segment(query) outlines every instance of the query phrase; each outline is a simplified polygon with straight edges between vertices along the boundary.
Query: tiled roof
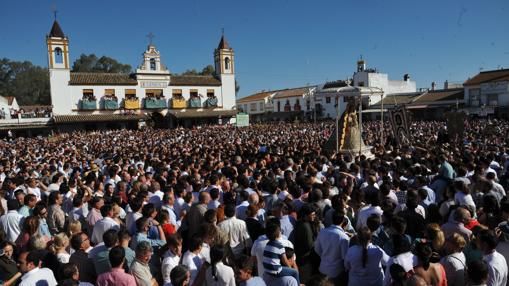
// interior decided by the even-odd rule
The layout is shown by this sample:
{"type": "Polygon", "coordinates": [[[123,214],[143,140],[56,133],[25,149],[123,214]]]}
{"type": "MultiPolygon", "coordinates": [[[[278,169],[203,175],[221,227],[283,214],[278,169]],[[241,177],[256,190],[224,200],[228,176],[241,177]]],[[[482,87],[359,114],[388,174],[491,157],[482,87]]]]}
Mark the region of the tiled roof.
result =
{"type": "Polygon", "coordinates": [[[267,92],[262,92],[247,96],[238,100],[237,99],[237,103],[244,102],[255,101],[264,99],[274,93],[274,91],[269,91],[267,92]]]}
{"type": "Polygon", "coordinates": [[[226,117],[233,116],[237,114],[237,110],[210,110],[204,109],[203,111],[190,109],[183,111],[169,110],[169,114],[171,114],[178,118],[207,118],[223,116],[226,117]]]}
{"type": "Polygon", "coordinates": [[[348,85],[345,81],[341,80],[336,80],[338,81],[326,82],[322,89],[333,88],[344,87],[348,85]]]}
{"type": "Polygon", "coordinates": [[[221,39],[217,49],[231,49],[231,48],[225,38],[224,35],[221,38],[221,39]]]}
{"type": "MultiPolygon", "coordinates": [[[[393,94],[384,96],[383,100],[383,104],[386,105],[397,105],[408,104],[412,102],[417,96],[421,95],[421,93],[406,93],[402,94],[393,94]]],[[[378,103],[374,104],[374,106],[380,106],[381,102],[379,101],[378,103]]]]}
{"type": "Polygon", "coordinates": [[[84,114],[82,115],[55,115],[53,118],[55,123],[65,123],[86,122],[90,122],[123,121],[129,121],[145,119],[149,117],[145,115],[133,115],[111,114],[84,114]]]}
{"type": "Polygon", "coordinates": [[[138,81],[131,76],[126,74],[114,73],[89,73],[75,72],[71,72],[70,76],[70,80],[69,84],[72,85],[138,85],[138,81]]]}
{"type": "Polygon", "coordinates": [[[500,69],[502,70],[497,70],[487,71],[481,72],[472,78],[468,80],[464,83],[464,86],[474,85],[478,85],[482,83],[500,81],[504,81],[509,80],[509,69],[500,69]]]}
{"type": "Polygon", "coordinates": [[[420,104],[425,103],[431,103],[440,101],[459,100],[463,100],[464,98],[464,89],[462,88],[456,88],[458,89],[439,90],[433,91],[429,91],[423,94],[413,101],[412,103],[420,104]]]}
{"type": "Polygon", "coordinates": [[[221,81],[216,78],[212,76],[191,76],[185,75],[187,76],[171,76],[170,79],[170,86],[221,86],[221,81]]]}
{"type": "Polygon", "coordinates": [[[52,37],[57,37],[64,38],[65,36],[60,26],[56,20],[55,20],[51,29],[49,36],[52,37]]]}
{"type": "Polygon", "coordinates": [[[274,99],[279,98],[285,98],[290,97],[303,96],[304,94],[309,92],[309,88],[307,87],[301,87],[303,88],[299,88],[289,89],[277,91],[274,97],[274,99]]]}

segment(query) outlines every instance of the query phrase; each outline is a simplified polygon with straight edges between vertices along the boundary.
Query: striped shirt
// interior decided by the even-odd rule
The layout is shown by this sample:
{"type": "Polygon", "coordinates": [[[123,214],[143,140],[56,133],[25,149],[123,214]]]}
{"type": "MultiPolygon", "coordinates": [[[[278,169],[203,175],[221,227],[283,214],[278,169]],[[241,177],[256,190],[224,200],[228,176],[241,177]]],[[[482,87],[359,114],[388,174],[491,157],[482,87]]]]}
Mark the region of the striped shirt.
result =
{"type": "Polygon", "coordinates": [[[282,269],[281,260],[281,256],[285,253],[285,249],[283,245],[279,241],[275,240],[270,240],[267,244],[264,250],[263,257],[263,265],[266,273],[273,274],[273,275],[278,274],[282,269]]]}

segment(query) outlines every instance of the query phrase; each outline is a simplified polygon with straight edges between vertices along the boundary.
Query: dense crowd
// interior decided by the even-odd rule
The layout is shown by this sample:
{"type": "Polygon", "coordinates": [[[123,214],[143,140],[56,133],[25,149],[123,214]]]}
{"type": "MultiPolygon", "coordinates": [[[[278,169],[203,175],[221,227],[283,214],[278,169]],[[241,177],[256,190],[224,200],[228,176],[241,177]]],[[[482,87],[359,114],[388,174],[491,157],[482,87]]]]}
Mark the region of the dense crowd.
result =
{"type": "Polygon", "coordinates": [[[0,142],[0,285],[245,285],[249,286],[268,285],[508,285],[509,231],[509,202],[505,193],[509,188],[509,123],[505,121],[471,120],[466,122],[463,136],[451,138],[445,122],[413,122],[405,145],[398,145],[388,126],[375,122],[364,122],[364,142],[373,147],[371,156],[349,153],[339,154],[321,148],[333,131],[333,123],[253,125],[249,127],[205,126],[192,129],[75,132],[46,137],[18,138],[0,142]]]}

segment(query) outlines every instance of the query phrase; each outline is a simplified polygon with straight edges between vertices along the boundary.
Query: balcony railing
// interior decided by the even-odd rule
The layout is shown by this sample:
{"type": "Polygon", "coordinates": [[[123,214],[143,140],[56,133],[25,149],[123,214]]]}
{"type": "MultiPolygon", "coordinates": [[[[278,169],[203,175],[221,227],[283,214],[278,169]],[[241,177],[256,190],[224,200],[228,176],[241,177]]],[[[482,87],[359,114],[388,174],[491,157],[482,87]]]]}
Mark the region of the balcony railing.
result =
{"type": "Polygon", "coordinates": [[[177,98],[173,98],[172,100],[171,98],[171,108],[176,109],[182,109],[186,108],[186,100],[182,98],[178,99],[177,98]]]}
{"type": "Polygon", "coordinates": [[[124,102],[124,108],[127,109],[131,110],[135,109],[139,109],[140,107],[140,103],[138,99],[125,99],[124,102]]]}
{"type": "Polygon", "coordinates": [[[93,110],[97,109],[97,101],[95,100],[81,100],[80,105],[80,109],[83,110],[93,110]]]}
{"type": "Polygon", "coordinates": [[[201,106],[201,99],[197,98],[191,98],[193,99],[189,99],[189,107],[192,108],[200,108],[201,106]]]}
{"type": "Polygon", "coordinates": [[[103,102],[103,109],[108,110],[114,110],[118,109],[118,100],[114,99],[104,99],[103,102]]]}
{"type": "Polygon", "coordinates": [[[207,108],[217,107],[218,103],[218,101],[216,97],[210,97],[212,98],[208,98],[204,103],[204,107],[207,108]]]}
{"type": "Polygon", "coordinates": [[[144,101],[144,105],[145,109],[163,109],[167,108],[166,100],[163,98],[159,99],[153,98],[145,98],[144,101]]]}

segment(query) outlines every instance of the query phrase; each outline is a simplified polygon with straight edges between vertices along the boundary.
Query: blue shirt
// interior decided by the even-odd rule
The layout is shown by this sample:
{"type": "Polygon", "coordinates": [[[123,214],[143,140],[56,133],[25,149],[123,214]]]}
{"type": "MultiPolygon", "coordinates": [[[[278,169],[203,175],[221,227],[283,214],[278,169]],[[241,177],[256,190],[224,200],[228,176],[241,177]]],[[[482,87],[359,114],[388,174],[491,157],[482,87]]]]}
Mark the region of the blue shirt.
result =
{"type": "Polygon", "coordinates": [[[130,244],[131,249],[135,249],[139,242],[144,241],[148,241],[153,248],[158,248],[164,245],[166,242],[162,240],[158,239],[152,239],[147,237],[147,234],[141,233],[136,233],[134,237],[132,238],[131,245],[130,244]]]}
{"type": "Polygon", "coordinates": [[[349,238],[341,227],[334,225],[332,225],[320,231],[315,242],[315,251],[321,258],[319,270],[320,272],[330,278],[335,278],[344,272],[344,259],[348,250],[349,244],[349,238]]]}
{"type": "Polygon", "coordinates": [[[281,232],[281,234],[289,238],[294,229],[294,224],[290,218],[289,215],[285,215],[280,218],[281,232]]]}
{"type": "Polygon", "coordinates": [[[40,224],[39,225],[39,233],[43,236],[52,237],[51,232],[50,234],[48,223],[47,225],[46,219],[39,219],[40,224]]]}
{"type": "Polygon", "coordinates": [[[362,285],[383,285],[384,277],[382,266],[387,264],[390,258],[381,248],[370,243],[367,247],[367,260],[364,268],[362,260],[363,246],[355,245],[348,249],[345,259],[345,266],[349,273],[349,278],[348,285],[353,285],[357,286],[362,285]]]}
{"type": "Polygon", "coordinates": [[[18,211],[18,213],[22,215],[23,217],[27,217],[32,215],[33,210],[28,207],[29,206],[23,205],[18,211]]]}

